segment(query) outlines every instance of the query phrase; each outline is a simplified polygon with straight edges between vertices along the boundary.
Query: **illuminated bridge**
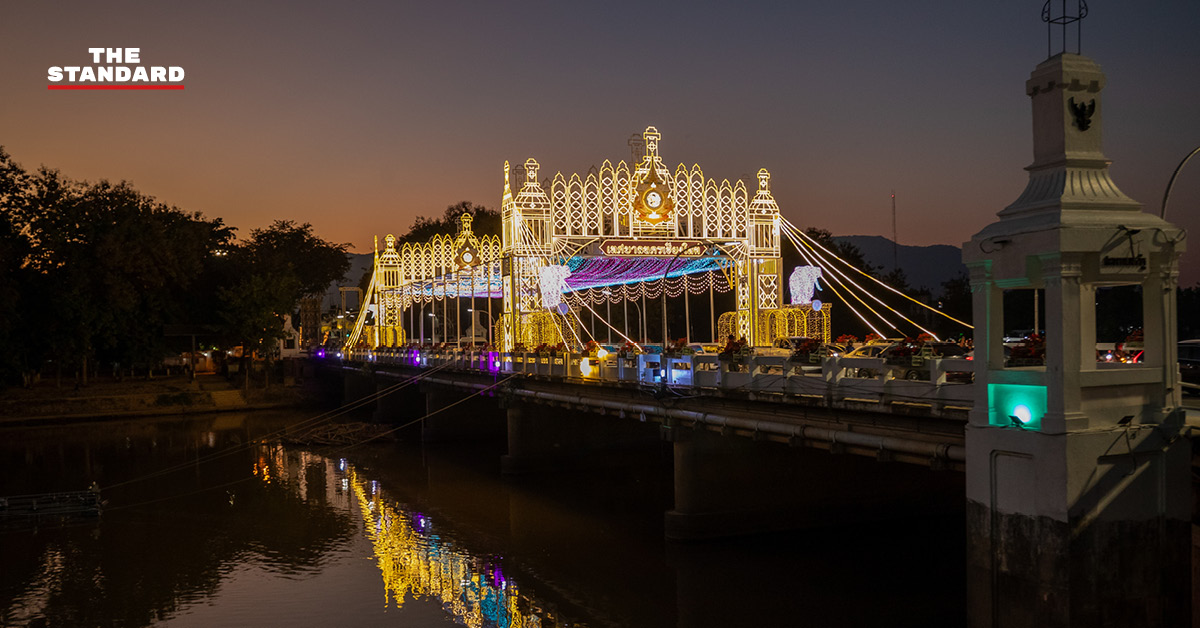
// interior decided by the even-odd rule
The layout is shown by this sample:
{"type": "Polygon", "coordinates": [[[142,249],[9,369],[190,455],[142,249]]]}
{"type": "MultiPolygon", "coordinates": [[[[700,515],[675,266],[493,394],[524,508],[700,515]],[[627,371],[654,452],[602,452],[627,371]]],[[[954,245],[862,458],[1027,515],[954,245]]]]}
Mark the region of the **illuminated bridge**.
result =
{"type": "Polygon", "coordinates": [[[770,190],[771,175],[763,168],[752,179],[717,182],[696,166],[668,169],[661,160],[659,131],[650,126],[634,143],[634,164],[604,162],[586,174],[539,179],[539,162],[528,158],[514,175],[505,163],[502,201],[503,237],[475,235],[470,214],[462,216],[459,233],[406,244],[387,234],[359,315],[346,344],[321,353],[340,368],[347,402],[375,403],[379,419],[397,423],[420,417],[424,440],[505,433],[510,443],[504,471],[515,474],[579,462],[625,446],[668,439],[676,448],[677,468],[677,504],[667,521],[667,535],[686,539],[790,526],[816,505],[780,488],[775,475],[800,448],[813,448],[914,465],[903,473],[881,465],[825,461],[803,473],[861,478],[878,498],[894,503],[948,491],[960,498],[965,455],[963,427],[972,404],[971,361],[916,355],[888,359],[830,355],[832,306],[818,297],[831,291],[879,337],[933,334],[872,293],[891,289],[848,265],[782,217],[770,190]],[[785,274],[780,251],[787,240],[806,263],[785,274]],[[701,477],[714,465],[741,470],[717,482],[701,477]],[[424,400],[396,390],[418,377],[424,400]],[[922,469],[931,476],[905,486],[900,480],[922,469]],[[762,485],[762,491],[746,491],[747,480],[762,485]],[[757,445],[783,442],[781,451],[757,445]]]}
{"type": "Polygon", "coordinates": [[[962,248],[973,288],[973,361],[913,353],[903,360],[829,355],[831,307],[816,294],[828,288],[839,300],[839,316],[854,316],[880,337],[933,334],[871,294],[885,289],[781,218],[765,168],[749,181],[714,181],[695,166],[664,167],[653,126],[639,138],[633,166],[607,162],[585,174],[540,181],[535,159],[504,173],[502,238],[475,236],[465,218],[457,235],[404,244],[388,236],[348,344],[317,353],[320,372],[336,375],[344,402],[370,407],[383,422],[418,425],[426,443],[492,436],[507,438],[506,474],[610,464],[625,450],[671,443],[675,499],[664,525],[668,538],[692,539],[951,509],[965,514],[970,615],[977,625],[1180,625],[1189,614],[1192,516],[1191,438],[1176,359],[1176,283],[1186,235],[1118,190],[1101,150],[1103,72],[1088,58],[1063,52],[1037,65],[1025,89],[1033,101],[1034,159],[1025,191],[962,248]],[[1096,362],[1097,289],[1136,285],[1142,319],[1142,363],[1114,365],[1096,362]],[[1004,302],[1013,291],[1033,291],[1046,308],[1044,347],[1033,361],[1013,362],[1003,353],[1004,302]],[[786,238],[806,262],[786,275],[779,247],[786,238]]]}
{"type": "Polygon", "coordinates": [[[791,527],[829,518],[850,493],[892,514],[928,508],[961,508],[962,478],[966,456],[964,433],[973,385],[944,382],[951,373],[970,367],[966,360],[938,360],[929,365],[932,382],[895,378],[900,369],[877,358],[827,358],[818,365],[796,365],[787,356],[748,357],[741,366],[713,355],[618,354],[597,358],[571,352],[515,353],[465,349],[381,349],[326,356],[322,368],[341,377],[344,405],[366,405],[381,422],[419,424],[422,440],[433,443],[492,437],[507,438],[508,453],[501,462],[504,473],[517,474],[605,464],[608,457],[666,440],[674,447],[676,502],[666,519],[666,534],[673,538],[704,538],[791,527]],[[813,481],[849,491],[815,496],[807,489],[813,481]],[[856,377],[869,370],[879,373],[873,377],[856,377]]]}
{"type": "Polygon", "coordinates": [[[660,133],[650,126],[636,143],[635,165],[606,161],[586,174],[539,180],[540,163],[531,158],[516,170],[521,186],[514,191],[511,168],[505,163],[502,199],[503,237],[475,235],[470,214],[463,214],[458,234],[402,244],[390,233],[375,256],[374,269],[365,300],[345,347],[352,350],[420,344],[485,345],[506,353],[550,349],[593,353],[596,345],[616,343],[640,352],[651,337],[662,347],[698,340],[724,344],[730,336],[750,347],[769,346],[780,337],[802,337],[829,344],[831,307],[816,294],[827,288],[878,337],[902,337],[933,333],[871,292],[889,291],[938,317],[946,314],[905,296],[848,264],[783,218],[770,190],[771,174],[761,168],[753,179],[716,182],[695,165],[668,170],[659,153],[660,133]],[[794,246],[805,263],[785,275],[780,248],[784,240],[794,246]],[[657,307],[660,321],[651,322],[650,309],[657,307]]]}

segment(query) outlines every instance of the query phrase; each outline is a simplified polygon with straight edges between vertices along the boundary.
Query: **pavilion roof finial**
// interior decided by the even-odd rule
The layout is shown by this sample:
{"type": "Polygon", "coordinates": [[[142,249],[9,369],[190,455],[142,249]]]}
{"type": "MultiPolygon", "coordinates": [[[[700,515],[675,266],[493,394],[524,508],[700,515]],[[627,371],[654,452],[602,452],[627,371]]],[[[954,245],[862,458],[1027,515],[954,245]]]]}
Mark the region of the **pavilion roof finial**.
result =
{"type": "Polygon", "coordinates": [[[1068,14],[1068,0],[1060,0],[1057,15],[1053,13],[1055,0],[1046,0],[1041,13],[1042,21],[1047,24],[1047,47],[1048,57],[1054,56],[1052,43],[1054,26],[1061,26],[1061,53],[1067,53],[1067,26],[1072,23],[1076,24],[1076,54],[1081,54],[1081,20],[1087,16],[1089,11],[1086,0],[1072,0],[1076,5],[1074,15],[1068,14]]]}
{"type": "Polygon", "coordinates": [[[644,141],[645,151],[644,159],[650,162],[657,162],[661,161],[658,151],[658,145],[661,135],[654,126],[648,126],[642,135],[644,141]]]}

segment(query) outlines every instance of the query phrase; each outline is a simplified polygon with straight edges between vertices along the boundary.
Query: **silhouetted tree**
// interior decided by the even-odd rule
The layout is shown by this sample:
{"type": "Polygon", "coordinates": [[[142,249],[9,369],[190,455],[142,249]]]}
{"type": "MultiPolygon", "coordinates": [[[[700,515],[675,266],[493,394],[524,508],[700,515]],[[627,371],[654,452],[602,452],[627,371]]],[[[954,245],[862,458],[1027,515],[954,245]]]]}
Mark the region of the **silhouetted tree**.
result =
{"type": "MultiPolygon", "coordinates": [[[[941,294],[937,300],[936,307],[944,313],[968,324],[972,324],[972,301],[970,281],[968,275],[962,273],[946,281],[941,284],[941,294]]],[[[971,330],[942,317],[938,317],[937,327],[940,335],[948,337],[956,337],[960,335],[972,336],[971,330]]]]}
{"type": "Polygon", "coordinates": [[[330,283],[341,280],[350,266],[347,244],[334,244],[315,236],[309,223],[298,225],[291,221],[277,221],[269,228],[252,230],[249,239],[230,247],[227,254],[229,281],[218,288],[216,294],[224,330],[231,341],[243,347],[242,363],[247,385],[249,381],[248,362],[252,352],[262,350],[284,335],[282,315],[294,312],[301,298],[309,295],[322,293],[330,283]]]}
{"type": "MultiPolygon", "coordinates": [[[[875,276],[877,269],[867,263],[860,249],[852,243],[837,241],[830,231],[810,227],[803,232],[820,245],[817,249],[820,257],[806,249],[807,256],[802,255],[789,241],[780,248],[783,262],[783,277],[785,285],[794,268],[800,265],[824,265],[820,258],[824,258],[830,265],[820,282],[821,290],[815,297],[826,303],[834,304],[831,331],[833,338],[845,334],[852,334],[862,339],[870,330],[850,309],[864,311],[863,307],[837,282],[845,280],[838,271],[860,285],[864,285],[871,289],[874,283],[853,269],[875,276]],[[843,262],[831,259],[831,254],[843,262]],[[845,299],[850,299],[849,305],[845,299]]],[[[790,292],[786,300],[790,303],[790,292]]]]}
{"type": "Polygon", "coordinates": [[[500,236],[502,232],[502,216],[500,211],[466,201],[462,201],[446,208],[441,218],[431,218],[418,215],[407,233],[397,238],[401,242],[424,242],[438,234],[451,235],[459,231],[459,216],[469,212],[473,217],[472,230],[477,236],[488,235],[500,236]]]}
{"type": "Polygon", "coordinates": [[[240,341],[251,351],[281,334],[281,314],[292,312],[301,296],[321,292],[348,269],[347,245],[328,243],[313,235],[311,225],[280,221],[266,229],[257,229],[242,243],[233,242],[234,230],[218,219],[208,219],[155,201],[126,182],[76,182],[45,166],[28,174],[0,148],[0,340],[6,348],[0,361],[0,379],[11,379],[20,371],[30,378],[48,365],[79,365],[85,378],[89,359],[124,365],[156,362],[170,352],[163,330],[166,323],[218,323],[227,339],[240,341]]]}
{"type": "Polygon", "coordinates": [[[0,351],[0,387],[5,379],[27,371],[29,354],[18,349],[24,344],[21,330],[25,326],[23,312],[32,313],[32,307],[25,298],[32,283],[25,262],[31,252],[31,243],[19,224],[18,205],[23,202],[23,192],[27,182],[27,174],[19,165],[12,161],[11,156],[0,147],[0,346],[6,349],[0,351]]]}
{"type": "MultiPolygon", "coordinates": [[[[877,269],[866,262],[862,252],[857,246],[849,242],[837,241],[830,231],[816,228],[807,228],[804,233],[830,252],[851,266],[869,274],[874,275],[877,269]]],[[[805,255],[801,254],[786,238],[781,248],[781,255],[784,267],[784,277],[789,276],[793,268],[800,265],[811,265],[805,255]]],[[[828,254],[818,248],[820,255],[828,259],[828,254]]],[[[801,238],[801,244],[806,243],[801,238]]],[[[815,254],[807,253],[810,257],[815,254]]]]}
{"type": "Polygon", "coordinates": [[[25,346],[30,363],[49,358],[57,364],[78,364],[85,379],[88,359],[96,357],[109,363],[155,362],[166,353],[162,325],[186,309],[187,294],[204,267],[203,259],[233,233],[218,220],[211,220],[170,207],[136,191],[128,182],[75,182],[44,166],[24,181],[11,204],[16,226],[30,243],[21,265],[29,276],[21,299],[37,305],[41,315],[25,319],[22,333],[41,344],[25,346]]]}
{"type": "Polygon", "coordinates": [[[899,291],[906,292],[911,290],[906,273],[902,268],[895,268],[881,276],[880,280],[899,291]]]}

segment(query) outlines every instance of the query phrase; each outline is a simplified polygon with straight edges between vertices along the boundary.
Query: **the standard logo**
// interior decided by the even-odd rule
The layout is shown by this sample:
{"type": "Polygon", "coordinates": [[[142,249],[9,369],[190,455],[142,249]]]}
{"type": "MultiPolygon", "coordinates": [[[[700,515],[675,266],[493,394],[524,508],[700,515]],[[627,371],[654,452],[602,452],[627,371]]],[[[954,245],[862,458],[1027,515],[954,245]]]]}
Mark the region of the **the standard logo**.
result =
{"type": "Polygon", "coordinates": [[[94,66],[55,66],[48,68],[49,90],[183,90],[184,68],[177,66],[141,66],[140,48],[88,48],[94,66]]]}

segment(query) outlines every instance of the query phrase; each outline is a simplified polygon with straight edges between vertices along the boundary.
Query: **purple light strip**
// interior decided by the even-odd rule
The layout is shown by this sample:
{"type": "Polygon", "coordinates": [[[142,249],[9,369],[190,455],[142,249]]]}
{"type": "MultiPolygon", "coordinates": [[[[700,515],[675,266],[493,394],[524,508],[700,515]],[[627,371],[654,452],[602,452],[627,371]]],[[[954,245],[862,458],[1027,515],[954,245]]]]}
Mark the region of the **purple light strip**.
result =
{"type": "MultiPolygon", "coordinates": [[[[569,292],[604,286],[629,284],[659,280],[670,265],[669,279],[719,269],[721,258],[688,259],[603,257],[599,258],[574,258],[567,263],[573,270],[566,282],[569,292]]],[[[451,275],[415,284],[415,292],[441,297],[444,289],[446,296],[452,298],[457,295],[468,298],[471,294],[471,279],[463,277],[460,294],[451,275]]],[[[503,280],[498,271],[489,278],[478,275],[475,279],[474,294],[476,298],[503,298],[503,280]]]]}
{"type": "Polygon", "coordinates": [[[719,268],[720,258],[687,259],[689,260],[654,258],[624,258],[606,257],[572,261],[569,265],[573,267],[572,275],[566,279],[570,289],[579,290],[602,286],[626,284],[660,280],[667,269],[671,269],[667,276],[673,278],[685,275],[711,271],[719,268]]]}

